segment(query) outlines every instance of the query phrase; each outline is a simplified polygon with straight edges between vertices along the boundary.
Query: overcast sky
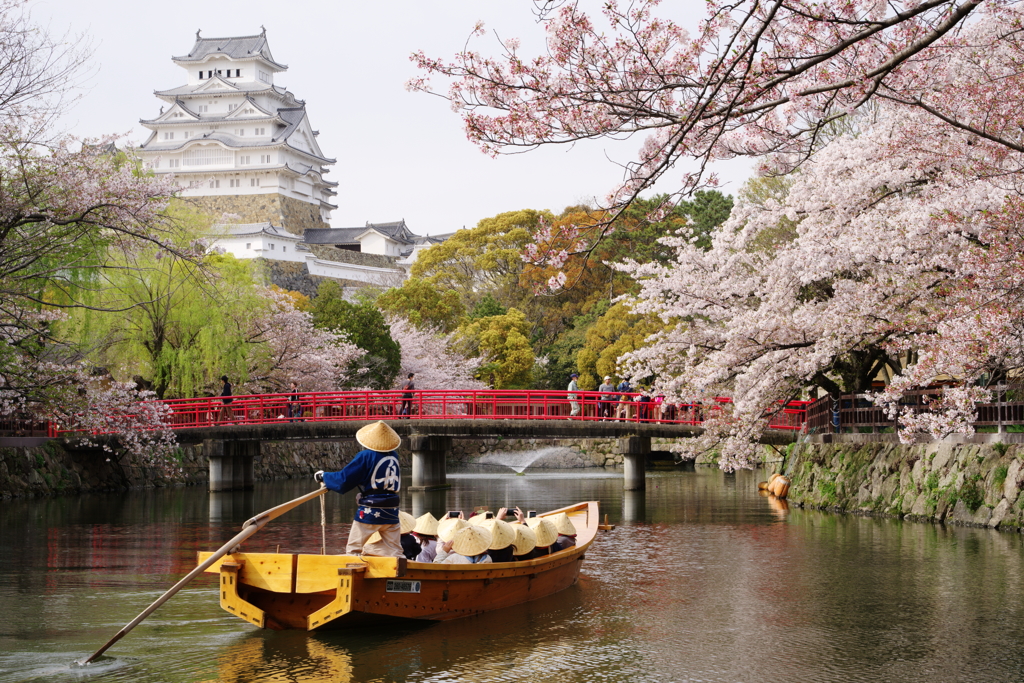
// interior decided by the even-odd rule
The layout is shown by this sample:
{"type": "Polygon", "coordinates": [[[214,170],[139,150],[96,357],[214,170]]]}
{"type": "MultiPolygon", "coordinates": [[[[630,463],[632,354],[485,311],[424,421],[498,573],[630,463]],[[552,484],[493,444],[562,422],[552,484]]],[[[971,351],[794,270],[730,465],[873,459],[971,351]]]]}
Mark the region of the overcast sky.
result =
{"type": "MultiPolygon", "coordinates": [[[[475,225],[480,219],[505,211],[527,208],[553,210],[605,195],[622,177],[616,162],[630,162],[638,142],[595,141],[585,145],[551,148],[491,159],[466,140],[460,119],[441,98],[405,91],[405,81],[418,74],[408,55],[420,48],[432,56],[449,57],[462,48],[477,19],[502,37],[519,37],[537,52],[543,48],[543,31],[536,23],[529,0],[460,1],[398,0],[367,2],[300,0],[289,2],[217,2],[186,0],[158,3],[135,0],[39,0],[32,5],[35,21],[48,25],[52,34],[77,34],[93,46],[92,69],[83,97],[64,121],[68,132],[84,137],[124,132],[132,142],[144,141],[149,131],[138,124],[140,118],[155,118],[162,104],[152,92],[185,84],[185,71],[171,62],[170,56],[188,54],[199,28],[205,37],[258,34],[265,25],[274,59],[290,67],[274,79],[304,101],[324,154],[337,160],[327,178],[339,183],[333,227],[352,227],[404,218],[414,233],[435,234],[475,225]]],[[[749,165],[742,161],[716,167],[731,195],[749,174],[749,165]]],[[[476,49],[494,54],[494,34],[474,41],[476,49]]],[[[690,0],[681,6],[701,9],[702,3],[690,0]]],[[[677,16],[677,20],[693,24],[698,17],[677,16]]],[[[679,180],[678,172],[664,185],[679,180]]]]}

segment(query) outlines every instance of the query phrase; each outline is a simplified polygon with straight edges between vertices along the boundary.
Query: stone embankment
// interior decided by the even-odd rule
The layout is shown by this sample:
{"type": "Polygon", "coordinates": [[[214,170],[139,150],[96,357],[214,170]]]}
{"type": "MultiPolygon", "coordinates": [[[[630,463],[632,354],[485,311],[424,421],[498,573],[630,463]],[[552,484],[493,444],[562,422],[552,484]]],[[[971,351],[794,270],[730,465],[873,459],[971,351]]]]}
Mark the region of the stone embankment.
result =
{"type": "Polygon", "coordinates": [[[784,472],[793,479],[788,501],[804,507],[904,518],[909,520],[989,527],[1009,530],[1024,529],[1024,445],[1007,443],[975,444],[942,442],[908,446],[892,443],[864,443],[794,444],[785,462],[784,472]]]}
{"type": "MultiPolygon", "coordinates": [[[[201,445],[179,447],[167,468],[151,466],[128,454],[107,452],[100,449],[66,449],[54,440],[38,447],[0,447],[0,498],[58,495],[139,488],[205,484],[208,480],[208,463],[201,445]]],[[[614,453],[615,440],[490,439],[472,440],[454,440],[449,462],[455,466],[477,463],[487,455],[543,450],[540,456],[529,466],[543,468],[619,467],[623,457],[614,453]]],[[[269,480],[306,477],[318,469],[335,470],[344,466],[359,449],[353,440],[308,442],[268,442],[261,444],[260,455],[254,463],[256,480],[269,480]]],[[[410,453],[402,447],[399,452],[403,466],[408,468],[411,461],[410,453]]],[[[655,448],[667,448],[666,444],[655,444],[655,448]]]]}

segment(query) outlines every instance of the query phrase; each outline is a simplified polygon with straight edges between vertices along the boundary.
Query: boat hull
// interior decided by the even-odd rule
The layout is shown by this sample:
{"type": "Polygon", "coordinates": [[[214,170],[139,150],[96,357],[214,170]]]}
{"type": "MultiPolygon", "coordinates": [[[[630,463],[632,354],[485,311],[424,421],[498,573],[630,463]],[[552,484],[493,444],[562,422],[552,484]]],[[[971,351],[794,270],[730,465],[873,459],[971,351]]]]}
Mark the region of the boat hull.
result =
{"type": "Polygon", "coordinates": [[[397,620],[449,620],[507,607],[549,596],[577,582],[585,552],[595,537],[598,524],[597,502],[587,502],[545,514],[568,513],[579,531],[576,546],[542,558],[522,562],[475,565],[417,563],[398,558],[380,558],[294,554],[256,554],[234,553],[206,570],[221,574],[221,607],[262,628],[314,630],[363,626],[397,620]]]}

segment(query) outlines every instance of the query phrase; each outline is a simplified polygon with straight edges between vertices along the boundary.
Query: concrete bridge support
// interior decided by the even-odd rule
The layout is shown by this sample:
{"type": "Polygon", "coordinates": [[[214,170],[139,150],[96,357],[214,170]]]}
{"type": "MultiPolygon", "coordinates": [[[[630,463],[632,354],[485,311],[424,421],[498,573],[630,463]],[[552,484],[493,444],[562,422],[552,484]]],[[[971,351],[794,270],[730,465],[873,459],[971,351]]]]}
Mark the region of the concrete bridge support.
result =
{"type": "Polygon", "coordinates": [[[409,436],[409,445],[412,455],[412,484],[409,488],[410,491],[425,491],[449,488],[446,479],[446,460],[452,446],[452,437],[448,436],[427,435],[414,433],[409,436]]]}
{"type": "Polygon", "coordinates": [[[251,490],[254,486],[254,460],[260,451],[260,441],[231,441],[215,439],[204,440],[204,449],[209,461],[209,488],[210,492],[241,490],[251,490]]]}
{"type": "Polygon", "coordinates": [[[644,491],[646,487],[645,475],[647,455],[651,452],[651,438],[644,436],[628,436],[623,438],[619,438],[617,448],[618,452],[623,455],[624,469],[624,489],[628,491],[644,491]]]}

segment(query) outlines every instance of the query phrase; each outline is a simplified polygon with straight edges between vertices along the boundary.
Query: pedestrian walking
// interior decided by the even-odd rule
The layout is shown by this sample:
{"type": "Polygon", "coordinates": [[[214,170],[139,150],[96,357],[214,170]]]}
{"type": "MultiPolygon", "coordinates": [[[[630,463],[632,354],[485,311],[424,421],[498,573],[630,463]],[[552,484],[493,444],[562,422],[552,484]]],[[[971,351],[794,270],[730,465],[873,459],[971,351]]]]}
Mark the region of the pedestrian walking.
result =
{"type": "Polygon", "coordinates": [[[228,380],[228,377],[225,375],[220,378],[223,384],[220,396],[222,397],[222,406],[219,413],[218,422],[228,421],[233,420],[233,412],[230,406],[233,400],[232,386],[228,380]]]}
{"type": "Polygon", "coordinates": [[[581,412],[580,405],[578,401],[578,396],[575,392],[579,391],[578,383],[577,380],[579,376],[578,373],[571,373],[570,377],[570,381],[568,385],[568,393],[567,398],[569,399],[571,408],[570,417],[574,417],[579,416],[581,412]]]}
{"type": "Polygon", "coordinates": [[[402,401],[399,415],[408,419],[411,414],[414,394],[412,393],[415,389],[415,385],[414,381],[415,373],[409,372],[405,383],[401,387],[404,393],[402,395],[402,401]]]}

